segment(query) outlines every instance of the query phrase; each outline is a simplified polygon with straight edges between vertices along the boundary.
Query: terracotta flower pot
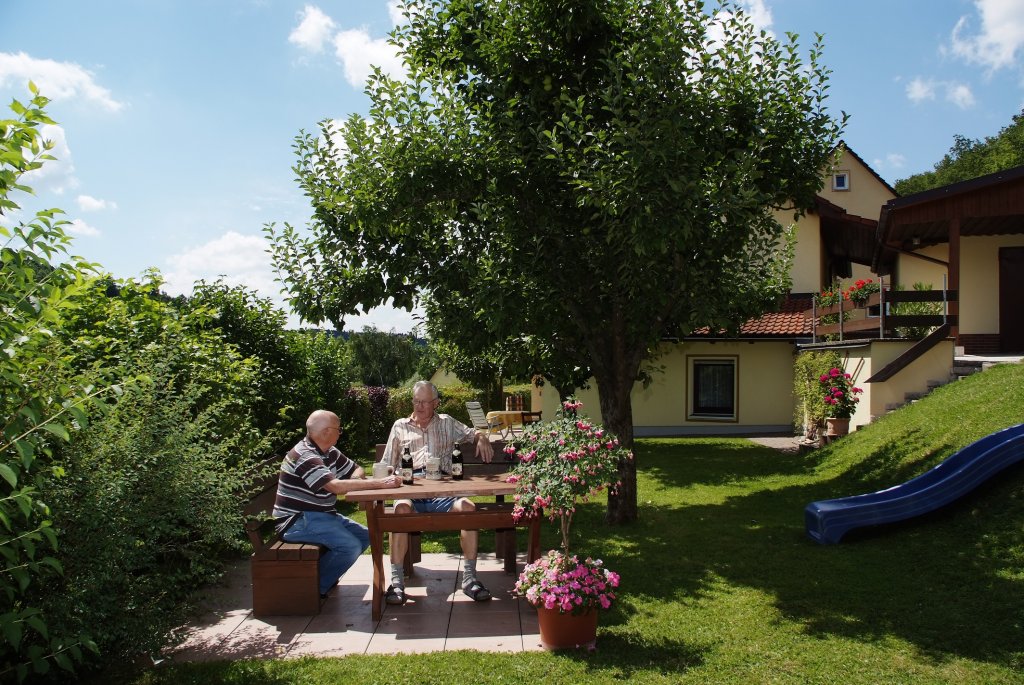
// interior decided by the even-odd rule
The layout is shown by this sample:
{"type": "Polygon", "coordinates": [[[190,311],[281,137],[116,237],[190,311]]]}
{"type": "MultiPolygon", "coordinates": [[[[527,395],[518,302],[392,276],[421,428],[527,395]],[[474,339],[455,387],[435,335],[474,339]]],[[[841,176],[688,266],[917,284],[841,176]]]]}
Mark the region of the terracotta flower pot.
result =
{"type": "Polygon", "coordinates": [[[850,418],[840,418],[828,417],[825,419],[827,428],[826,435],[830,437],[836,437],[846,435],[849,433],[850,418]]]}
{"type": "Polygon", "coordinates": [[[558,609],[549,609],[541,606],[537,607],[539,627],[542,646],[546,649],[551,650],[574,648],[584,648],[591,650],[595,648],[598,617],[598,610],[592,608],[583,614],[560,613],[558,609]]]}

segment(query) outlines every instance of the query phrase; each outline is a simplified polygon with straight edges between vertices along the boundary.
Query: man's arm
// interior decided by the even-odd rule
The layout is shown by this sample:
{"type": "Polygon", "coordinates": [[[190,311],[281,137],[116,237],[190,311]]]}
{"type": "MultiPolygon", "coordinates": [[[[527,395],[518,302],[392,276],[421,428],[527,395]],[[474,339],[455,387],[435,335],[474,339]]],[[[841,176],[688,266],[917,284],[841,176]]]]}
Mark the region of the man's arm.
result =
{"type": "Polygon", "coordinates": [[[400,475],[395,474],[383,479],[363,479],[361,476],[357,479],[354,474],[352,479],[335,479],[327,483],[324,488],[336,495],[343,495],[348,492],[360,490],[393,488],[402,486],[402,480],[400,475]]]}
{"type": "Polygon", "coordinates": [[[475,443],[478,455],[484,463],[490,463],[493,458],[493,447],[488,436],[483,433],[477,432],[475,443]]]}
{"type": "Polygon", "coordinates": [[[460,422],[456,419],[453,419],[461,429],[463,434],[463,439],[472,439],[474,443],[477,453],[484,463],[490,463],[493,458],[493,447],[486,432],[479,431],[460,422]]]}

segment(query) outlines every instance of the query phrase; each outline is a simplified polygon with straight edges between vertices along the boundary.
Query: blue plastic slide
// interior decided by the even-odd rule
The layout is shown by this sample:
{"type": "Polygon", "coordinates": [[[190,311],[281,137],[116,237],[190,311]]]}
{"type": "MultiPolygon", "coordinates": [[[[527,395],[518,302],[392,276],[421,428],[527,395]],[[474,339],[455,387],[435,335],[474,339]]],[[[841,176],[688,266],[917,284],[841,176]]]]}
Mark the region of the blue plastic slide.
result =
{"type": "Polygon", "coordinates": [[[961,497],[1002,470],[1024,459],[1024,423],[991,434],[967,446],[927,472],[904,483],[878,492],[809,503],[805,509],[805,524],[808,535],[821,544],[835,544],[851,529],[903,520],[932,511],[961,497]]]}

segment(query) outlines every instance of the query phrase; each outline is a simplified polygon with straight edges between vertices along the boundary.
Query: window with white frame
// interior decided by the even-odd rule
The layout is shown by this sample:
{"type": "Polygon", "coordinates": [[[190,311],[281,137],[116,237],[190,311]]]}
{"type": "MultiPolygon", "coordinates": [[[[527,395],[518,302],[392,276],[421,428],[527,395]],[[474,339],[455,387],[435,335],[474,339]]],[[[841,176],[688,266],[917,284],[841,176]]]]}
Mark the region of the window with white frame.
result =
{"type": "Polygon", "coordinates": [[[733,357],[691,356],[689,360],[689,407],[688,418],[696,420],[737,420],[738,359],[733,357]]]}
{"type": "Polygon", "coordinates": [[[832,174],[832,191],[846,191],[850,190],[850,180],[848,171],[838,171],[832,174]]]}

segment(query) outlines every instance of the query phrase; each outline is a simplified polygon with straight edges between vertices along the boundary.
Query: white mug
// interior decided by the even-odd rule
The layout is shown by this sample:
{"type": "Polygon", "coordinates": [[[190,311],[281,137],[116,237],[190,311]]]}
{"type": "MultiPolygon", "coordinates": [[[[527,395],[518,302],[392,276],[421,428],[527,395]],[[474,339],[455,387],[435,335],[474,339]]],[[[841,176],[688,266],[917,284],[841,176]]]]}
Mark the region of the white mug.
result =
{"type": "Polygon", "coordinates": [[[426,462],[426,478],[430,480],[441,480],[440,463],[439,457],[431,455],[426,462]]]}
{"type": "Polygon", "coordinates": [[[374,462],[372,469],[372,474],[374,479],[383,479],[393,474],[395,468],[391,465],[383,462],[374,462]]]}

